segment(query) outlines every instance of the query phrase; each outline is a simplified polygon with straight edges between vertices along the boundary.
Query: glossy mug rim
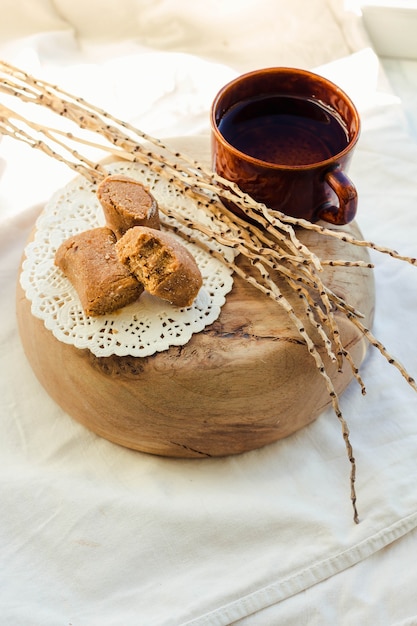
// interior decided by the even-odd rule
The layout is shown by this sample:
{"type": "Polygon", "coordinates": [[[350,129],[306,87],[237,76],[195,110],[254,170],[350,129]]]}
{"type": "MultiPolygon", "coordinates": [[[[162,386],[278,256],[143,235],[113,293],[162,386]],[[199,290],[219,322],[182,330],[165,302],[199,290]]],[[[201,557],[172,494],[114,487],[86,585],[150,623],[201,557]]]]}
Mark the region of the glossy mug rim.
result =
{"type": "MultiPolygon", "coordinates": [[[[235,156],[245,160],[257,166],[278,170],[304,171],[328,165],[333,166],[335,161],[342,158],[353,149],[358,141],[361,130],[361,120],[357,109],[354,103],[347,93],[336,84],[330,80],[321,75],[311,71],[293,67],[287,67],[276,66],[267,68],[255,70],[242,74],[233,79],[227,83],[219,90],[212,103],[210,119],[211,123],[211,129],[218,141],[225,145],[235,156]],[[227,141],[218,128],[216,117],[217,106],[222,97],[233,89],[240,83],[253,76],[263,74],[288,74],[304,76],[315,79],[323,83],[330,88],[333,93],[337,93],[349,106],[353,114],[352,117],[354,119],[356,128],[353,136],[343,150],[322,161],[317,161],[312,163],[296,165],[279,164],[259,159],[237,149],[234,145],[227,141]]],[[[318,101],[331,109],[331,105],[322,101],[318,101]]]]}

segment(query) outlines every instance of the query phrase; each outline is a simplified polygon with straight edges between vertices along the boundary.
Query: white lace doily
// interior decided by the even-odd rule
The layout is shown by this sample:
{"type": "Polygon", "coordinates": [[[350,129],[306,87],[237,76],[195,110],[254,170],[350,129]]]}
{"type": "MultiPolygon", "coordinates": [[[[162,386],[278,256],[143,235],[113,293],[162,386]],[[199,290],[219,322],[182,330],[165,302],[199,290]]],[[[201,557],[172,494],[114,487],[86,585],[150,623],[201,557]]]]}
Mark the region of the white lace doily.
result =
{"type": "MultiPolygon", "coordinates": [[[[196,245],[187,242],[177,235],[182,243],[188,247],[194,256],[202,274],[203,285],[192,306],[185,308],[175,307],[163,300],[145,293],[134,303],[112,314],[100,317],[90,317],[84,313],[76,291],[70,282],[54,264],[55,253],[60,244],[72,235],[105,224],[104,215],[96,196],[96,187],[80,175],[53,196],[37,221],[34,240],[27,245],[20,280],[27,297],[31,302],[32,314],[41,319],[58,340],[81,348],[87,348],[97,356],[147,356],[175,345],[185,345],[194,333],[199,332],[217,319],[226,296],[233,286],[232,272],[220,261],[196,245]]],[[[208,222],[204,212],[191,200],[170,186],[154,172],[143,166],[126,162],[119,162],[105,166],[109,173],[123,174],[139,180],[148,187],[158,203],[180,209],[182,214],[208,222]]],[[[210,241],[209,245],[230,259],[235,255],[232,251],[210,241]]]]}

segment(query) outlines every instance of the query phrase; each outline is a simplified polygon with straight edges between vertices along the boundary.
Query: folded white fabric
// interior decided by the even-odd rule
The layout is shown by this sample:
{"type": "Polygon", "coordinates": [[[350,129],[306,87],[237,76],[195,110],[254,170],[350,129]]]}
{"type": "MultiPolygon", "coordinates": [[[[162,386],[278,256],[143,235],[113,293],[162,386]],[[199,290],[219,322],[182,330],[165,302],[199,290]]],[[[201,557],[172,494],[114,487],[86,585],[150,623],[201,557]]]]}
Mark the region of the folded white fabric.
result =
{"type": "MultiPolygon", "coordinates": [[[[376,350],[371,348],[362,369],[367,396],[353,383],[342,397],[342,408],[349,424],[358,468],[357,484],[360,525],[354,525],[349,497],[349,467],[338,420],[330,410],[294,436],[260,450],[235,457],[189,461],[160,458],[123,449],[87,431],[59,409],[39,385],[25,359],[16,327],[14,296],[21,253],[41,206],[24,210],[59,187],[71,174],[39,155],[3,139],[0,152],[9,162],[0,182],[0,207],[3,212],[0,233],[0,287],[2,295],[2,323],[0,327],[0,412],[2,419],[0,490],[2,509],[0,516],[0,602],[2,623],[16,626],[70,624],[74,626],[222,625],[241,620],[242,625],[366,623],[393,624],[413,615],[415,576],[409,564],[417,525],[417,449],[416,394],[376,350]],[[355,572],[365,574],[365,588],[355,582],[355,572]],[[398,601],[389,600],[392,589],[399,589],[398,601]]],[[[226,13],[228,3],[151,2],[107,3],[107,13],[92,2],[39,2],[36,17],[30,1],[9,3],[16,30],[20,19],[36,20],[26,27],[24,44],[10,41],[3,49],[35,73],[39,71],[99,104],[136,121],[157,136],[191,134],[208,130],[208,109],[215,90],[244,65],[284,59],[285,55],[269,56],[271,44],[286,46],[298,64],[311,66],[343,56],[345,40],[328,2],[243,2],[226,17],[236,25],[235,39],[226,41],[217,17],[226,13]],[[92,10],[97,18],[93,33],[107,32],[111,22],[115,36],[134,37],[131,31],[143,24],[142,41],[88,41],[92,10]],[[265,19],[271,20],[280,11],[261,50],[265,19]],[[193,54],[183,48],[185,36],[192,45],[193,54]],[[80,47],[72,33],[83,33],[80,47]],[[315,49],[318,36],[327,44],[315,49]],[[315,23],[313,11],[325,21],[315,23]],[[40,19],[46,32],[39,35],[40,19]]],[[[376,84],[375,55],[366,51],[319,69],[353,92],[362,111],[364,130],[350,171],[360,193],[358,220],[365,237],[413,256],[416,250],[417,150],[405,133],[398,103],[376,84]],[[356,81],[366,66],[368,79],[356,81]]],[[[373,252],[376,286],[375,333],[411,372],[417,373],[415,314],[417,303],[417,268],[373,252]]]]}
{"type": "Polygon", "coordinates": [[[294,0],[290,3],[285,0],[228,0],[212,0],[208,3],[203,0],[123,0],[116,3],[112,0],[56,0],[52,3],[47,0],[7,0],[7,10],[3,10],[0,28],[0,38],[11,42],[18,37],[67,31],[84,47],[127,41],[143,49],[187,53],[220,63],[227,59],[227,64],[243,71],[264,65],[287,65],[300,64],[312,67],[336,58],[340,58],[351,52],[348,31],[344,31],[344,22],[348,21],[341,0],[294,0]]]}

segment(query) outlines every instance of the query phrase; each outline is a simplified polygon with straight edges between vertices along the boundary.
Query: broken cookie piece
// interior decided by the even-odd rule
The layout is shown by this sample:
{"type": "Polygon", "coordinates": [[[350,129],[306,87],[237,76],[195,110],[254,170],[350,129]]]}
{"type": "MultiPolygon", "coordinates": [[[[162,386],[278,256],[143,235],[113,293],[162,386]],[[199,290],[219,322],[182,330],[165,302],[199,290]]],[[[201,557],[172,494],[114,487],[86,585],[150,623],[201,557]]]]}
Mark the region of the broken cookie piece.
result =
{"type": "Polygon", "coordinates": [[[186,307],[192,304],[202,285],[202,275],[192,254],[171,235],[165,232],[145,227],[135,227],[128,230],[115,245],[119,259],[136,277],[146,290],[153,295],[160,297],[179,307],[186,307]]]}
{"type": "Polygon", "coordinates": [[[77,291],[84,311],[87,315],[98,316],[110,313],[135,301],[143,292],[144,288],[130,272],[126,266],[120,262],[115,248],[116,238],[112,230],[106,227],[100,227],[85,231],[71,237],[62,243],[55,254],[55,263],[64,273],[77,291]]]}
{"type": "Polygon", "coordinates": [[[138,181],[121,175],[109,175],[99,185],[97,191],[97,197],[103,209],[107,226],[115,233],[117,240],[130,228],[137,226],[144,226],[156,229],[160,227],[158,207],[156,201],[147,188],[138,181]]]}

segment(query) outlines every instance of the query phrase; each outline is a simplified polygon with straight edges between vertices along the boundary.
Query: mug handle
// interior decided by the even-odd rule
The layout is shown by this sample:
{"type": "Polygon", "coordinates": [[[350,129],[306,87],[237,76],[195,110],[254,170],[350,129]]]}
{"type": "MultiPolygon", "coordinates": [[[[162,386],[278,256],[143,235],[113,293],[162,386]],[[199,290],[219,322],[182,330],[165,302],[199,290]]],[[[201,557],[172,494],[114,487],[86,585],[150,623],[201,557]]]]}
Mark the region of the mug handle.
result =
{"type": "Polygon", "coordinates": [[[343,225],[347,224],[353,220],[356,214],[357,208],[357,190],[351,181],[344,173],[339,166],[326,172],[325,176],[325,180],[336,194],[339,200],[339,207],[327,203],[321,207],[318,213],[318,218],[335,225],[343,225]]]}

